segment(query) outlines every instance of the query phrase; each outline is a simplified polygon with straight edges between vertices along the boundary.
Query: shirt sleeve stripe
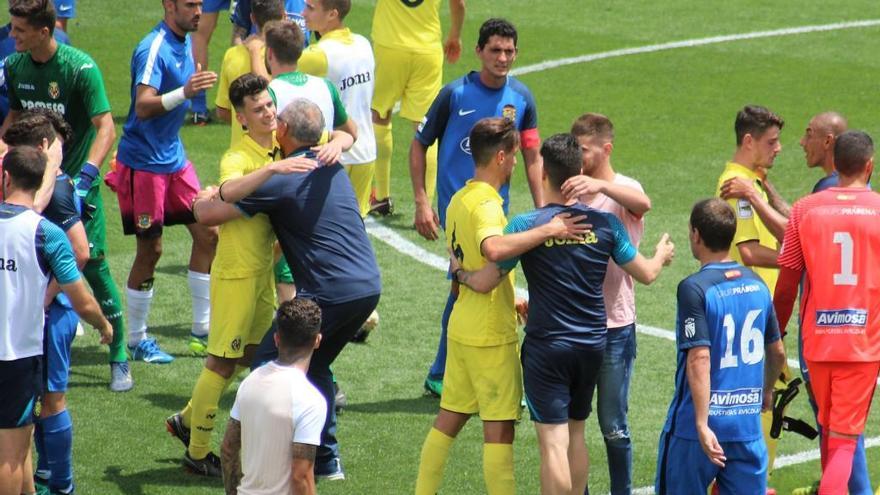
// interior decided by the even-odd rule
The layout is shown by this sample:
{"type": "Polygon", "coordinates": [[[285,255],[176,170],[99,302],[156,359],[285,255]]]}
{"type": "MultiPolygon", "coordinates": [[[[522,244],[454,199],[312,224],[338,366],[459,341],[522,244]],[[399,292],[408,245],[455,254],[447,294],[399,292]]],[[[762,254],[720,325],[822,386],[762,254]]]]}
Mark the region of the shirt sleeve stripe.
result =
{"type": "Polygon", "coordinates": [[[165,30],[161,28],[151,44],[144,71],[141,80],[138,84],[150,85],[152,72],[161,46],[165,36],[165,30]]]}

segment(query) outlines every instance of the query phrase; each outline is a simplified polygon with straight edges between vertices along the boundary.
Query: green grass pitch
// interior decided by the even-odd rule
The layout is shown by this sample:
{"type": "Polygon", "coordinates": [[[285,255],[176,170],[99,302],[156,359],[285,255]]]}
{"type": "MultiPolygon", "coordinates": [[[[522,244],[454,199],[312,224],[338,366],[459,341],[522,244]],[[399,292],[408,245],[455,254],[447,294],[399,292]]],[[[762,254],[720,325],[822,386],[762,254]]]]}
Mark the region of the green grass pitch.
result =
{"type": "MultiPolygon", "coordinates": [[[[798,142],[810,115],[832,108],[849,116],[851,126],[880,136],[876,105],[880,27],[875,26],[737,41],[617,57],[530,73],[521,77],[536,96],[542,136],[564,131],[580,112],[595,111],[609,115],[618,129],[613,162],[617,170],[639,179],[653,200],[642,251],[649,254],[661,232],[669,232],[678,246],[678,258],[653,287],[637,289],[640,323],[668,329],[674,325],[674,292],[677,282],[698,267],[687,252],[686,219],[693,201],[712,194],[718,174],[734,151],[733,116],[746,103],[762,103],[784,116],[783,149],[771,174],[783,195],[790,200],[808,192],[820,173],[806,169],[798,142]]],[[[164,418],[185,405],[203,361],[187,355],[185,340],[189,325],[189,296],[185,280],[190,240],[183,227],[167,230],[150,321],[151,331],[177,359],[171,366],[133,364],[134,390],[125,394],[109,393],[106,355],[92,329],[75,342],[69,401],[75,424],[75,475],[79,494],[204,494],[221,492],[222,482],[187,474],[181,466],[182,446],[164,432],[164,418]]],[[[442,273],[375,241],[375,248],[383,273],[382,324],[365,345],[350,345],[333,367],[351,403],[340,419],[339,436],[348,480],[319,484],[321,493],[399,494],[413,491],[421,444],[435,415],[438,401],[422,397],[421,384],[436,347],[440,317],[448,286],[442,273]]],[[[491,16],[506,16],[519,27],[519,67],[561,58],[688,39],[869,19],[877,13],[871,0],[840,2],[832,9],[817,0],[774,2],[743,0],[737,2],[508,0],[503,2],[472,0],[468,5],[462,61],[444,68],[447,81],[479,66],[472,50],[480,22],[491,16]]],[[[69,29],[73,43],[89,52],[102,68],[116,121],[122,123],[129,107],[129,66],[132,49],[163,15],[159,0],[83,1],[69,29]]],[[[631,426],[634,443],[634,487],[653,484],[658,436],[672,392],[675,352],[672,342],[641,334],[631,397],[631,426]]],[[[429,252],[443,254],[442,243],[422,241],[410,228],[413,210],[406,155],[412,130],[405,121],[395,120],[394,191],[398,214],[382,222],[429,252]]],[[[483,493],[480,424],[470,424],[455,443],[443,486],[443,493],[483,493]]],[[[228,141],[228,128],[220,124],[201,128],[185,127],[181,135],[205,186],[216,181],[219,159],[228,141]]],[[[518,493],[537,493],[539,461],[534,430],[527,420],[518,425],[515,456],[518,493]]],[[[105,191],[108,221],[109,257],[115,279],[123,287],[134,253],[134,239],[122,237],[115,197],[105,191]]],[[[588,420],[588,442],[592,457],[592,493],[607,493],[608,479],[604,450],[596,421],[588,420]]],[[[818,460],[779,469],[772,482],[783,494],[818,477],[818,460]]],[[[373,1],[356,0],[348,23],[357,33],[370,33],[373,1]]],[[[223,14],[211,45],[211,68],[216,71],[229,40],[229,24],[223,14]]],[[[521,168],[514,174],[511,213],[529,209],[530,201],[521,168]]],[[[816,448],[816,444],[788,434],[780,444],[780,453],[787,456],[816,448]]],[[[214,441],[219,443],[233,397],[232,391],[223,398],[214,441]]],[[[867,451],[875,480],[880,479],[877,450],[867,451]]],[[[796,416],[810,417],[803,396],[792,405],[796,416]]],[[[877,435],[876,414],[869,421],[867,436],[877,435]]],[[[796,356],[793,338],[786,344],[792,358],[796,356]]]]}

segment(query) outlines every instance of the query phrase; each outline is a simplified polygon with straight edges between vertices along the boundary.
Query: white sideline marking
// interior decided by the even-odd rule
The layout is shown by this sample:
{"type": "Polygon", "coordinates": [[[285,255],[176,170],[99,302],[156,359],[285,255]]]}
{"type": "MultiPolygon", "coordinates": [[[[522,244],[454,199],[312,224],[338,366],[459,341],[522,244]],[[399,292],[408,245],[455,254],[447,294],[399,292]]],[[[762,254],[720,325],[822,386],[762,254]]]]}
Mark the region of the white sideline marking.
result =
{"type": "Polygon", "coordinates": [[[872,27],[880,25],[880,19],[868,19],[870,20],[853,21],[819,25],[812,25],[771,30],[708,37],[655,44],[638,47],[626,48],[547,61],[535,64],[512,69],[509,73],[514,76],[518,76],[552,69],[565,66],[591,62],[605,59],[677,49],[724,43],[736,41],[785,36],[848,29],[872,27]]]}

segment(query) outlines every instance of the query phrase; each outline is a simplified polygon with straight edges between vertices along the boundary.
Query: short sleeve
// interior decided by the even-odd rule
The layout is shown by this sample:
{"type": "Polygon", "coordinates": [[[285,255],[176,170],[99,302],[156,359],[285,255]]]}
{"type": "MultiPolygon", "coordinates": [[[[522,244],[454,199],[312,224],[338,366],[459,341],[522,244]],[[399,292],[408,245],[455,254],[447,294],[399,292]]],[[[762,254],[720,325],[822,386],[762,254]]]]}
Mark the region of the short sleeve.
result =
{"type": "Polygon", "coordinates": [[[236,203],[236,205],[246,216],[251,217],[259,213],[268,213],[274,210],[283,196],[284,189],[283,185],[284,176],[275,175],[262,185],[249,196],[236,203]]]}
{"type": "Polygon", "coordinates": [[[800,237],[799,229],[803,211],[803,203],[798,200],[794,205],[784,233],[783,241],[780,253],[777,261],[780,267],[788,268],[797,271],[802,271],[805,266],[805,262],[800,237]]]}
{"type": "Polygon", "coordinates": [[[321,432],[325,423],[327,406],[321,395],[315,394],[311,401],[298,408],[295,407],[293,418],[293,427],[294,431],[293,435],[292,442],[310,445],[321,445],[321,432]]]}
{"type": "Polygon", "coordinates": [[[241,421],[238,394],[237,394],[233,405],[230,411],[230,418],[240,422],[241,421]]]}
{"type": "MultiPolygon", "coordinates": [[[[526,231],[532,228],[537,214],[536,210],[525,213],[513,217],[503,230],[503,234],[507,235],[526,231]]],[[[519,261],[519,256],[496,263],[502,271],[509,271],[516,267],[516,266],[519,261]]]]}
{"type": "Polygon", "coordinates": [[[418,127],[415,137],[419,142],[425,146],[431,146],[436,140],[440,138],[445,131],[449,119],[450,113],[452,89],[448,84],[440,92],[433,102],[429,110],[418,127]]]}
{"type": "Polygon", "coordinates": [[[477,206],[473,213],[475,230],[475,241],[477,246],[480,246],[485,239],[495,236],[500,236],[504,234],[504,228],[507,222],[501,204],[495,201],[489,200],[485,200],[477,206]]]}
{"type": "Polygon", "coordinates": [[[773,304],[768,302],[768,308],[765,325],[764,340],[765,345],[775,342],[781,338],[781,333],[778,325],[778,321],[773,304]]]}
{"type": "Polygon", "coordinates": [[[705,346],[711,346],[711,340],[705,312],[705,302],[704,293],[693,283],[686,279],[679,284],[677,292],[677,311],[676,334],[678,350],[686,350],[694,347],[705,346]]]}
{"type": "Polygon", "coordinates": [[[734,199],[726,200],[735,213],[736,219],[736,230],[733,241],[733,246],[749,241],[755,241],[759,240],[759,235],[756,223],[757,221],[757,216],[748,200],[744,199],[734,199]]]}
{"type": "Polygon", "coordinates": [[[80,66],[78,79],[80,92],[82,96],[82,100],[90,118],[93,118],[97,116],[111,111],[101,71],[97,65],[92,59],[80,66]]]}
{"type": "Polygon", "coordinates": [[[43,257],[52,274],[57,280],[59,284],[63,285],[75,282],[80,279],[80,273],[77,267],[73,250],[66,236],[62,230],[47,220],[44,219],[40,221],[38,235],[43,235],[42,250],[43,257]]]}
{"type": "Polygon", "coordinates": [[[610,225],[614,232],[614,246],[611,255],[614,262],[621,266],[631,262],[637,256],[638,252],[634,245],[630,241],[629,236],[622,222],[615,216],[608,214],[607,217],[610,221],[610,225]]]}
{"type": "Polygon", "coordinates": [[[337,88],[332,82],[325,78],[324,80],[331,94],[334,110],[334,117],[333,128],[337,128],[345,124],[349,117],[343,104],[337,88]]]}
{"type": "Polygon", "coordinates": [[[133,63],[137,84],[149,86],[154,88],[158,91],[161,87],[163,78],[162,61],[159,52],[159,45],[151,44],[148,49],[138,48],[135,53],[133,63]]]}
{"type": "Polygon", "coordinates": [[[328,60],[325,52],[320,48],[320,44],[313,44],[304,50],[297,64],[298,70],[311,75],[319,77],[326,77],[328,70],[328,60]]]}
{"type": "Polygon", "coordinates": [[[230,180],[244,176],[245,159],[238,153],[234,151],[228,151],[222,158],[220,164],[219,178],[218,180],[220,184],[229,180],[230,180]]]}
{"type": "MultiPolygon", "coordinates": [[[[229,95],[229,89],[232,81],[230,81],[229,70],[232,57],[232,51],[236,49],[236,47],[231,47],[225,51],[222,63],[217,86],[217,93],[215,99],[215,106],[229,110],[233,109],[229,95]]],[[[232,125],[236,125],[236,122],[232,122],[232,125]]]]}
{"type": "Polygon", "coordinates": [[[22,105],[16,91],[14,80],[8,66],[11,56],[7,58],[3,68],[4,78],[4,83],[6,88],[9,105],[11,110],[19,111],[22,110],[22,105]]]}
{"type": "Polygon", "coordinates": [[[73,182],[65,175],[61,175],[56,181],[51,199],[43,214],[48,220],[66,232],[77,223],[81,221],[80,213],[77,207],[73,182]]]}

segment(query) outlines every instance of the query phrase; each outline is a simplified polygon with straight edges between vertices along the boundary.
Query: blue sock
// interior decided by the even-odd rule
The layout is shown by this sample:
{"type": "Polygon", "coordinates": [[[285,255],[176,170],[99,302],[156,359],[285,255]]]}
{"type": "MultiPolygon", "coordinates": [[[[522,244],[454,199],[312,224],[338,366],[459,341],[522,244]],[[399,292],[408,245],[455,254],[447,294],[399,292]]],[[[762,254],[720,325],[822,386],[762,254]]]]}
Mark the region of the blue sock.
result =
{"type": "Polygon", "coordinates": [[[201,91],[194,96],[191,100],[192,103],[191,108],[192,113],[207,113],[207,108],[206,91],[201,91]]]}
{"type": "Polygon", "coordinates": [[[430,368],[428,374],[428,378],[441,380],[445,373],[445,369],[447,349],[447,330],[449,320],[456,297],[450,291],[447,301],[441,320],[441,334],[435,359],[430,368]]]}
{"type": "Polygon", "coordinates": [[[34,436],[34,441],[37,453],[37,469],[34,476],[44,483],[48,481],[49,473],[49,468],[48,457],[46,452],[45,443],[43,439],[43,428],[41,420],[35,421],[34,436]]]}
{"type": "Polygon", "coordinates": [[[864,441],[864,434],[859,436],[853,460],[853,464],[848,486],[850,495],[871,495],[872,492],[866,457],[864,441]]]}
{"type": "Polygon", "coordinates": [[[69,411],[65,410],[60,413],[40,420],[43,428],[43,440],[51,476],[49,482],[50,489],[57,490],[65,490],[71,487],[73,481],[72,464],[72,446],[73,426],[69,411]]]}

